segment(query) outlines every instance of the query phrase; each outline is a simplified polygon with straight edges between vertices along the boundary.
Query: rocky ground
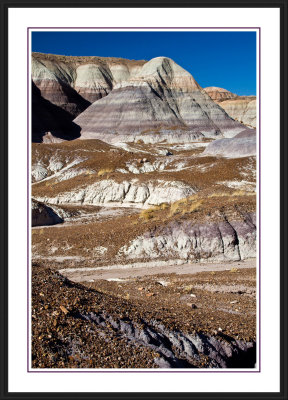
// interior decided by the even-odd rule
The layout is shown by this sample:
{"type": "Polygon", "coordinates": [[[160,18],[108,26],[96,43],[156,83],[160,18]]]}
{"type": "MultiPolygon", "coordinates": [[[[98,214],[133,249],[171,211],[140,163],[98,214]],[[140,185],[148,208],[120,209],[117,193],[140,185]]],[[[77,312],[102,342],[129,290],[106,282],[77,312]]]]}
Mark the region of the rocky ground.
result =
{"type": "Polygon", "coordinates": [[[256,281],[255,268],[238,268],[237,264],[224,271],[213,271],[198,273],[193,275],[161,274],[112,280],[98,280],[93,282],[73,283],[58,272],[35,262],[32,268],[32,368],[254,368],[256,359],[256,337],[255,333],[256,313],[255,286],[256,281]]]}
{"type": "Polygon", "coordinates": [[[255,155],[229,158],[205,154],[210,138],[200,142],[171,144],[119,143],[113,146],[97,140],[79,140],[58,143],[32,144],[32,190],[35,225],[32,229],[32,293],[32,363],[34,368],[254,368],[256,360],[256,194],[255,155]]]}
{"type": "Polygon", "coordinates": [[[32,152],[33,198],[47,205],[65,222],[57,225],[32,228],[33,259],[46,259],[71,265],[79,264],[83,267],[104,264],[126,263],[132,260],[144,261],[152,258],[161,260],[178,259],[200,261],[204,259],[212,261],[237,260],[255,256],[256,230],[255,211],[256,195],[255,156],[228,158],[204,154],[208,142],[172,145],[122,144],[115,147],[96,140],[77,140],[56,144],[33,144],[32,152]]]}

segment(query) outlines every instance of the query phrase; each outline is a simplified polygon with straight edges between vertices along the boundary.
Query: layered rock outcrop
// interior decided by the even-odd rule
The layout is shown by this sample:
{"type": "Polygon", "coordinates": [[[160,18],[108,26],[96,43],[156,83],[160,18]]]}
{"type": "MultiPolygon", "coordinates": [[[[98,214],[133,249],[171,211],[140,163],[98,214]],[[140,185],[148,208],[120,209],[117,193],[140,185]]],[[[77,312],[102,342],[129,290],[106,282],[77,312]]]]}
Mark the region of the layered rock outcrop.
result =
{"type": "Polygon", "coordinates": [[[209,96],[225,110],[227,114],[235,120],[249,127],[254,128],[256,127],[256,109],[257,105],[255,96],[239,96],[230,92],[225,89],[216,87],[206,87],[204,90],[209,96]]]}
{"type": "Polygon", "coordinates": [[[238,97],[237,95],[223,88],[215,87],[207,87],[203,89],[211,98],[213,100],[217,102],[221,102],[225,100],[232,99],[238,97]]]}
{"type": "Polygon", "coordinates": [[[257,106],[255,97],[251,96],[252,97],[246,97],[242,96],[244,97],[239,97],[232,100],[228,100],[221,102],[220,106],[234,119],[240,122],[249,127],[256,128],[256,108],[257,106]]]}
{"type": "Polygon", "coordinates": [[[64,109],[69,112],[75,117],[86,108],[91,103],[108,94],[112,89],[114,85],[129,78],[137,73],[145,61],[138,61],[115,58],[89,57],[80,57],[62,56],[39,53],[32,53],[32,61],[31,65],[32,81],[39,89],[43,98],[64,109]]]}
{"type": "Polygon", "coordinates": [[[178,222],[176,221],[170,223],[166,226],[138,237],[120,249],[119,256],[124,256],[131,259],[151,258],[155,259],[163,257],[182,259],[193,261],[235,261],[256,256],[256,215],[247,213],[240,219],[234,221],[230,221],[226,218],[219,222],[203,223],[196,224],[191,221],[178,222]]]}
{"type": "Polygon", "coordinates": [[[61,193],[54,197],[45,197],[38,200],[52,204],[87,204],[113,206],[117,206],[146,208],[153,205],[158,205],[166,202],[170,203],[192,195],[196,192],[196,189],[184,183],[175,181],[153,181],[146,183],[140,183],[137,179],[130,181],[124,181],[119,183],[110,179],[105,179],[91,185],[81,188],[69,191],[70,192],[61,193]]]}
{"type": "Polygon", "coordinates": [[[82,112],[93,102],[108,94],[116,83],[129,79],[131,75],[136,74],[145,61],[138,61],[112,58],[90,57],[74,57],[37,53],[32,53],[31,71],[32,79],[32,140],[36,142],[42,141],[44,136],[49,132],[54,136],[58,138],[69,139],[74,139],[79,136],[80,128],[71,121],[82,112]]]}

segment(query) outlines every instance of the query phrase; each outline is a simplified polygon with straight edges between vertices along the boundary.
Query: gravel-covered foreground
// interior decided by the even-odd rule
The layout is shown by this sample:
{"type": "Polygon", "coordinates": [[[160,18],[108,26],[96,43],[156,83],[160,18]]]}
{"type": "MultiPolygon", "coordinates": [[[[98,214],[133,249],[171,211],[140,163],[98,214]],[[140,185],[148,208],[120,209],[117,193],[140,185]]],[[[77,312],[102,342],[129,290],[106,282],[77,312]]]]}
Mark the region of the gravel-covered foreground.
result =
{"type": "Polygon", "coordinates": [[[193,275],[157,275],[146,277],[132,278],[128,280],[87,282],[81,285],[70,281],[51,269],[34,263],[32,269],[32,368],[238,368],[254,368],[256,356],[256,332],[255,269],[241,269],[233,268],[229,271],[205,272],[193,275]]]}

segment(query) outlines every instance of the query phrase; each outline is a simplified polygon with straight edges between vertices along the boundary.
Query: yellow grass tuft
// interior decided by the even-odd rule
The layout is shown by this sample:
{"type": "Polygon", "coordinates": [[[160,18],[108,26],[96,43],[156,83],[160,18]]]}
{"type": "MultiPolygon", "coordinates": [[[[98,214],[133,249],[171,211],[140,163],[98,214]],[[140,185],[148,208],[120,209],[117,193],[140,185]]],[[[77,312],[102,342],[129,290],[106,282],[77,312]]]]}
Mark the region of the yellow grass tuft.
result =
{"type": "Polygon", "coordinates": [[[100,177],[105,175],[114,171],[112,168],[104,168],[106,169],[102,169],[98,171],[98,176],[100,177]]]}
{"type": "Polygon", "coordinates": [[[158,205],[152,207],[148,209],[143,209],[140,213],[140,218],[146,221],[157,217],[158,211],[165,210],[169,208],[169,204],[167,203],[160,203],[162,204],[158,205]]]}
{"type": "Polygon", "coordinates": [[[229,196],[229,193],[221,192],[215,192],[217,193],[213,193],[207,197],[211,197],[209,198],[213,197],[211,198],[216,197],[222,197],[229,196]]]}
{"type": "Polygon", "coordinates": [[[169,204],[167,203],[161,203],[158,207],[160,208],[158,209],[164,210],[168,208],[169,208],[169,204]]]}
{"type": "Polygon", "coordinates": [[[155,214],[155,208],[150,208],[148,209],[143,209],[140,213],[140,218],[144,220],[145,221],[147,221],[153,218],[154,218],[155,214]]]}
{"type": "Polygon", "coordinates": [[[170,205],[170,209],[169,216],[173,216],[180,213],[184,214],[194,212],[198,210],[203,201],[204,200],[197,200],[197,196],[190,196],[190,197],[182,199],[173,203],[170,205]]]}
{"type": "Polygon", "coordinates": [[[176,214],[180,213],[181,209],[181,208],[178,202],[174,202],[176,203],[172,203],[170,206],[170,210],[169,215],[172,216],[176,215],[176,214]]]}

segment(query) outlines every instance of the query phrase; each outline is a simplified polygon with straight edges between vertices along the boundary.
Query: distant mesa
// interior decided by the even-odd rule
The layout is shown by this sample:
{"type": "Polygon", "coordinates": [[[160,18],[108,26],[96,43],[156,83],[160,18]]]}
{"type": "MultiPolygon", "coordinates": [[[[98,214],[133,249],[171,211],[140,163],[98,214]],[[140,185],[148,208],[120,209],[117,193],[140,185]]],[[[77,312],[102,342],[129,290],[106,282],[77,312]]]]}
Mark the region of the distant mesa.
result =
{"type": "Polygon", "coordinates": [[[239,97],[221,102],[220,105],[227,113],[229,116],[243,124],[247,126],[247,127],[256,128],[256,124],[257,120],[256,115],[256,97],[251,96],[239,96],[239,97]]]}
{"type": "Polygon", "coordinates": [[[256,96],[239,96],[225,89],[216,87],[206,87],[204,90],[209,96],[223,108],[230,117],[239,122],[247,126],[252,128],[256,128],[256,96]]]}
{"type": "Polygon", "coordinates": [[[237,96],[237,95],[223,88],[215,87],[208,87],[204,88],[205,92],[210,96],[212,100],[219,102],[230,99],[236,98],[237,96]]]}

